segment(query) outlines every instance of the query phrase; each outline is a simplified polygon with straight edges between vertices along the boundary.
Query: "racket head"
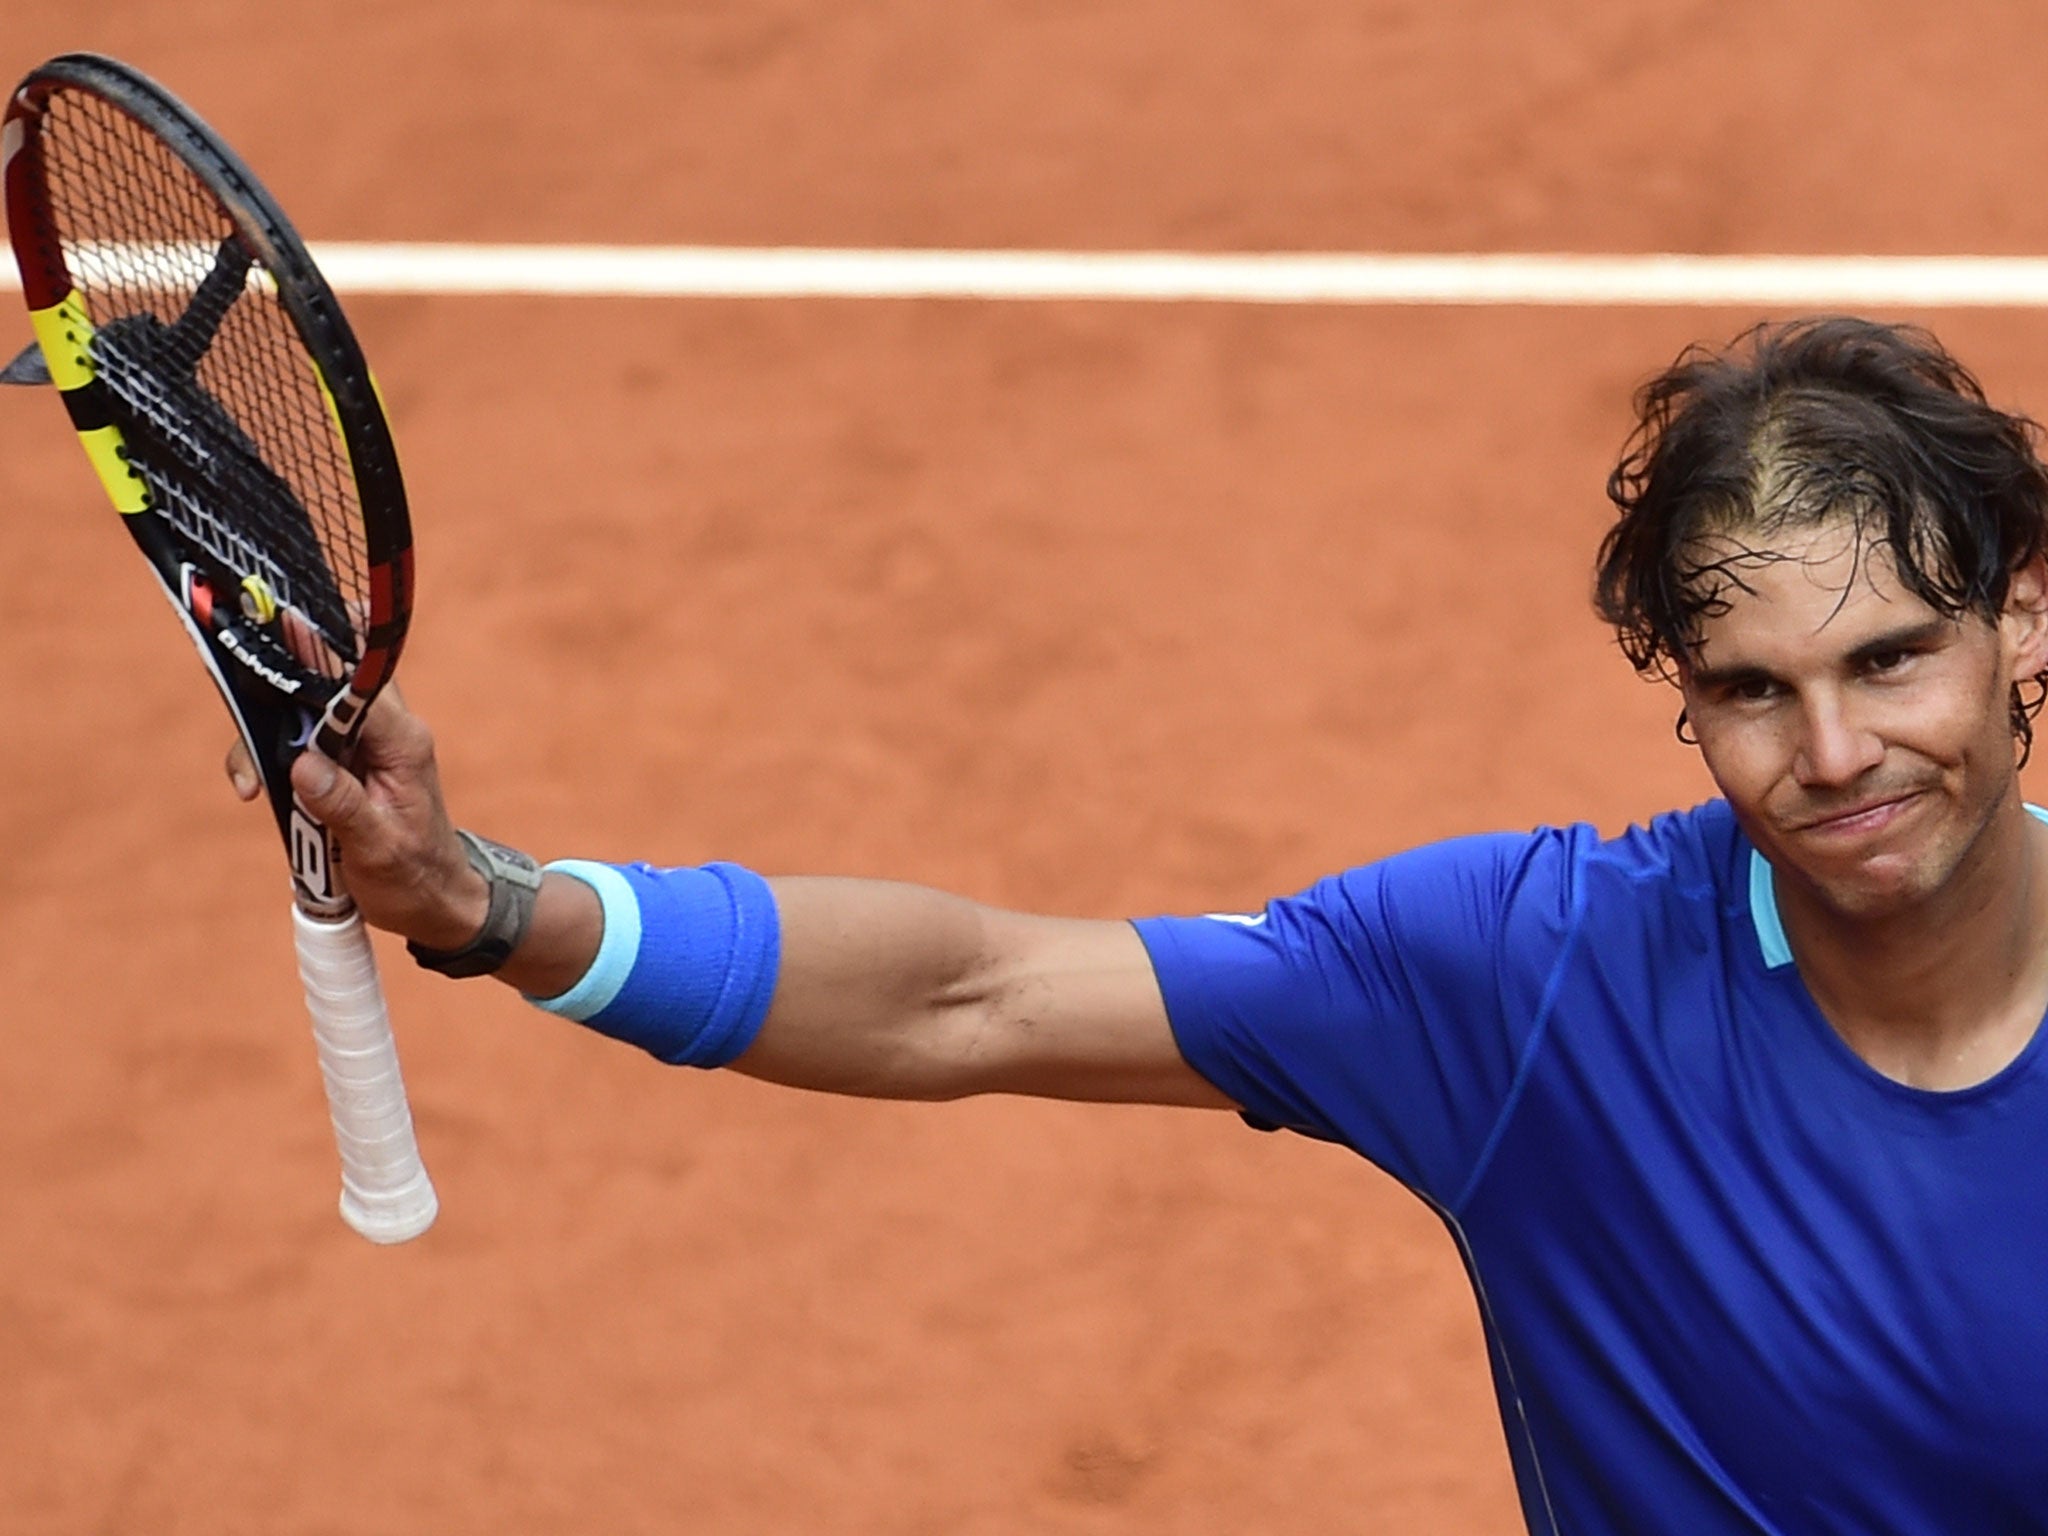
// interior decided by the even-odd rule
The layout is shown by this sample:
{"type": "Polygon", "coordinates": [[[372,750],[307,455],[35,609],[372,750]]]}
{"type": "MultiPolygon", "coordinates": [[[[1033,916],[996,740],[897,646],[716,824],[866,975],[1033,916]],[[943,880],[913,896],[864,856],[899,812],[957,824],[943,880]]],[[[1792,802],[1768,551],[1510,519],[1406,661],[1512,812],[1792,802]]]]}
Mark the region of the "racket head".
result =
{"type": "Polygon", "coordinates": [[[98,477],[186,627],[249,747],[288,847],[301,906],[318,914],[347,910],[330,839],[290,794],[288,766],[310,741],[345,760],[369,704],[394,671],[412,611],[412,534],[395,446],[368,367],[341,307],[281,208],[223,139],[162,86],[127,65],[95,54],[64,54],[37,67],[17,87],[0,122],[0,157],[9,234],[38,343],[98,477]]]}

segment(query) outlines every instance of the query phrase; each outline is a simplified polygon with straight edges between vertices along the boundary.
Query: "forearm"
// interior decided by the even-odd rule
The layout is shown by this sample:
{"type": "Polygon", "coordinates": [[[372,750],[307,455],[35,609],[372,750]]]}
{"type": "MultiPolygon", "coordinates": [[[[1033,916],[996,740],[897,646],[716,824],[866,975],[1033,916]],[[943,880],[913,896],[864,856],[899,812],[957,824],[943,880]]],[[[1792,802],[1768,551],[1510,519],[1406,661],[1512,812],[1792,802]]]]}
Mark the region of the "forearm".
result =
{"type": "MultiPolygon", "coordinates": [[[[910,884],[826,877],[786,877],[768,881],[777,932],[772,1004],[732,1066],[749,1075],[792,1086],[875,1097],[938,1099],[995,1091],[1073,1098],[1207,1104],[1223,1101],[1178,1058],[1143,947],[1127,924],[1023,916],[910,884]]],[[[605,906],[584,881],[552,872],[543,886],[528,935],[499,976],[532,998],[552,998],[580,984],[604,938],[605,906]]],[[[698,944],[704,935],[662,927],[658,921],[639,941],[644,949],[698,944]]],[[[599,1016],[593,1026],[636,1039],[667,1059],[667,1020],[658,1021],[662,1042],[652,1043],[616,1019],[599,1016]]]]}
{"type": "Polygon", "coordinates": [[[1015,953],[1015,926],[1032,921],[925,887],[884,881],[792,876],[771,881],[782,925],[782,965],[772,1006],[756,1042],[734,1064],[738,1070],[780,1084],[875,1097],[939,1099],[1019,1087],[1018,1063],[1032,1029],[1050,1026],[1053,1011],[1091,1012],[1087,998],[1072,995],[1057,1005],[1046,994],[1059,990],[1050,977],[1037,975],[1045,956],[1020,966],[1015,953]],[[1026,1017],[1032,992],[1040,994],[1039,1020],[1026,1017]]]}
{"type": "Polygon", "coordinates": [[[867,882],[805,879],[774,882],[785,925],[783,974],[764,1028],[734,1068],[772,1082],[876,1097],[942,1099],[994,1092],[1067,1099],[1227,1108],[1235,1106],[1185,1062],[1173,1037],[1151,962],[1135,930],[1126,922],[1048,918],[1003,911],[916,887],[867,882]]]}

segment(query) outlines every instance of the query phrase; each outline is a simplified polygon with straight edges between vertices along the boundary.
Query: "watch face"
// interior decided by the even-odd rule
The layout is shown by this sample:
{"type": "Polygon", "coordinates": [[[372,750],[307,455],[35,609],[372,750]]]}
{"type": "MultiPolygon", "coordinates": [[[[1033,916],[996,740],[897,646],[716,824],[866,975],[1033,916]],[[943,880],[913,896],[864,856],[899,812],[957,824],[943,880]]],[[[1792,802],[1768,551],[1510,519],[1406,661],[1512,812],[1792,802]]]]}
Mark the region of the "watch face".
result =
{"type": "Polygon", "coordinates": [[[468,861],[486,880],[490,891],[489,908],[481,931],[467,944],[450,951],[434,951],[408,941],[407,950],[421,967],[458,979],[491,974],[500,968],[526,934],[543,876],[539,866],[527,855],[464,830],[457,829],[468,861]]]}
{"type": "Polygon", "coordinates": [[[478,867],[488,878],[504,878],[536,890],[543,877],[538,863],[527,854],[476,834],[465,831],[459,834],[485,859],[478,867]]]}

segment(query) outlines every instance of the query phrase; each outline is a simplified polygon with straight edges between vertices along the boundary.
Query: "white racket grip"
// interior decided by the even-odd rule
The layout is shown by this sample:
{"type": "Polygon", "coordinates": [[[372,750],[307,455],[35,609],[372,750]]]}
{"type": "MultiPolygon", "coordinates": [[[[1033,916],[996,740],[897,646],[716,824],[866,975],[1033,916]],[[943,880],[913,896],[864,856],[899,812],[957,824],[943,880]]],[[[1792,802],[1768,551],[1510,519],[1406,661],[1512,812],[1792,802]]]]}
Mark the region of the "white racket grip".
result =
{"type": "Polygon", "coordinates": [[[372,1241],[391,1245],[425,1233],[437,1217],[438,1201],[419,1154],[388,1015],[367,930],[357,912],[337,921],[310,916],[294,905],[296,948],[341,1162],[340,1214],[350,1227],[372,1241]]]}

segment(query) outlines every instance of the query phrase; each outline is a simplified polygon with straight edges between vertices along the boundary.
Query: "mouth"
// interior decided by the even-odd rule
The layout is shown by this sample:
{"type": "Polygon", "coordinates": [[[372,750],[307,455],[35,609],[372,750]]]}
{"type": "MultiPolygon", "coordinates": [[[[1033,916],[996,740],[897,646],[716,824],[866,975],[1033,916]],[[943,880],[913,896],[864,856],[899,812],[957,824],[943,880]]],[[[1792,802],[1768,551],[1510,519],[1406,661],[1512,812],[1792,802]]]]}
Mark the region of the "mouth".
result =
{"type": "Polygon", "coordinates": [[[1886,830],[1920,801],[1923,791],[1908,790],[1832,811],[1798,825],[1794,830],[1800,834],[1828,839],[1856,839],[1886,830]]]}

